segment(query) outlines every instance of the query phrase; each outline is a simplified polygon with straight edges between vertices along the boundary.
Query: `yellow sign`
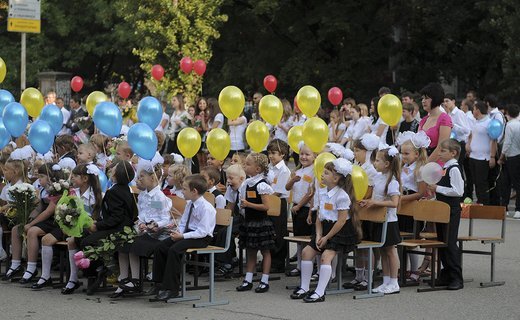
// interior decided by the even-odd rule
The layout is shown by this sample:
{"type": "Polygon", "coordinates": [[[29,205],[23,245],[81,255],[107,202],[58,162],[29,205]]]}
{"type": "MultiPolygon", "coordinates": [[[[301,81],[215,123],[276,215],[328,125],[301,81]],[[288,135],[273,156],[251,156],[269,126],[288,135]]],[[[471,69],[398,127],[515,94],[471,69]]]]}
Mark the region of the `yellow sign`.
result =
{"type": "Polygon", "coordinates": [[[41,21],[39,20],[26,19],[16,18],[8,18],[8,26],[7,30],[11,32],[19,32],[36,33],[40,33],[41,31],[41,21]]]}

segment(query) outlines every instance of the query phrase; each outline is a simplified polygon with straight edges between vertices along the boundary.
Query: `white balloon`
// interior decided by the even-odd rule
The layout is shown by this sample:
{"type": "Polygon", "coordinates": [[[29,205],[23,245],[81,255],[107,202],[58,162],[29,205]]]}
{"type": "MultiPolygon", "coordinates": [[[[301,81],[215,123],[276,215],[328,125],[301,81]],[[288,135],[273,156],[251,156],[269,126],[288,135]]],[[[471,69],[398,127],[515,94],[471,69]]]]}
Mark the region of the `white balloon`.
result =
{"type": "Polygon", "coordinates": [[[437,184],[441,179],[443,175],[443,170],[441,166],[437,163],[435,162],[430,162],[425,165],[425,166],[421,168],[421,174],[422,180],[426,183],[430,185],[437,184]]]}

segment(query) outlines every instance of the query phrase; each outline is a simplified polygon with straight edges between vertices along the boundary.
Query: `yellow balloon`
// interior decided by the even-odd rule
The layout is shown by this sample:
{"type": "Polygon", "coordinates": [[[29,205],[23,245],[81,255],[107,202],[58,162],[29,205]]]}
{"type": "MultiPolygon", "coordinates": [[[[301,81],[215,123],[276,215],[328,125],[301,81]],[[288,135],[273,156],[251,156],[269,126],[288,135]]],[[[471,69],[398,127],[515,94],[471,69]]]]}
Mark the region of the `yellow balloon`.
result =
{"type": "Polygon", "coordinates": [[[103,92],[99,91],[94,91],[88,95],[86,102],[86,106],[88,113],[92,116],[94,112],[95,107],[100,103],[106,101],[107,101],[107,97],[103,92]]]}
{"type": "Polygon", "coordinates": [[[207,136],[206,143],[208,150],[213,157],[218,160],[225,160],[229,153],[231,146],[231,142],[229,134],[225,130],[218,128],[211,130],[207,136]]]}
{"type": "Polygon", "coordinates": [[[227,86],[221,91],[219,95],[218,102],[222,112],[228,119],[233,120],[238,118],[242,112],[244,108],[245,104],[245,98],[243,93],[238,87],[234,86],[227,86]]]}
{"type": "Polygon", "coordinates": [[[262,121],[256,120],[249,124],[246,130],[246,140],[251,149],[256,152],[262,152],[267,145],[269,138],[269,131],[267,127],[262,121]]]}
{"type": "Polygon", "coordinates": [[[269,123],[274,126],[278,124],[282,118],[283,112],[283,107],[282,103],[279,98],[273,95],[266,95],[260,100],[259,105],[259,111],[260,115],[263,119],[269,123]]]}
{"type": "Polygon", "coordinates": [[[44,100],[42,95],[38,89],[32,88],[28,88],[23,91],[20,99],[20,103],[24,106],[28,113],[31,117],[35,118],[39,116],[44,106],[44,100]]]}
{"type": "Polygon", "coordinates": [[[303,126],[303,139],[305,143],[312,151],[316,153],[321,152],[328,140],[329,129],[326,123],[322,119],[317,117],[314,117],[306,120],[303,126]]]}
{"type": "Polygon", "coordinates": [[[196,129],[192,128],[183,128],[177,136],[177,145],[179,149],[183,156],[187,158],[191,158],[196,155],[200,148],[201,144],[201,137],[199,133],[196,129]]]}
{"type": "Polygon", "coordinates": [[[4,81],[7,71],[6,65],[3,59],[0,56],[0,83],[2,83],[4,81]]]}
{"type": "Polygon", "coordinates": [[[321,96],[318,90],[312,86],[308,85],[301,88],[298,92],[296,97],[298,108],[309,118],[315,116],[321,104],[321,96]]]}
{"type": "Polygon", "coordinates": [[[298,154],[299,154],[299,145],[300,141],[303,141],[303,126],[294,126],[288,131],[288,135],[287,140],[288,138],[288,143],[292,150],[298,154]]]}
{"type": "Polygon", "coordinates": [[[327,152],[323,153],[322,153],[317,156],[314,162],[314,170],[315,176],[318,180],[320,184],[321,182],[321,177],[323,173],[326,163],[336,160],[336,158],[332,153],[327,152]]]}
{"type": "Polygon", "coordinates": [[[351,176],[354,189],[354,193],[356,198],[356,200],[363,200],[368,190],[368,178],[367,174],[363,168],[362,168],[358,165],[353,165],[351,176]]]}
{"type": "Polygon", "coordinates": [[[381,118],[384,122],[390,126],[394,126],[398,124],[402,116],[402,106],[401,102],[399,98],[392,94],[386,94],[379,100],[377,108],[378,113],[381,118]]]}

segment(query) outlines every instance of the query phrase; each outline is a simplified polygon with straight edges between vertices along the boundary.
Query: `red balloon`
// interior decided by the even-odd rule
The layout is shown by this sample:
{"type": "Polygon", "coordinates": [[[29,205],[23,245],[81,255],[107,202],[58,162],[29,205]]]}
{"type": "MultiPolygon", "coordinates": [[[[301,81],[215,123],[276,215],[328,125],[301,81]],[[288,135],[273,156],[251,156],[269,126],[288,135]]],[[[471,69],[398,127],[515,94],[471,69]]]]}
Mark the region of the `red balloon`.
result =
{"type": "Polygon", "coordinates": [[[151,72],[153,78],[159,81],[160,80],[163,78],[164,74],[164,69],[161,65],[157,64],[153,66],[151,72]]]}
{"type": "Polygon", "coordinates": [[[277,86],[277,79],[272,75],[268,75],[264,78],[263,83],[265,88],[268,92],[272,93],[276,90],[277,86]]]}
{"type": "Polygon", "coordinates": [[[193,62],[190,57],[183,57],[180,62],[180,67],[183,72],[187,74],[191,72],[193,68],[193,62]]]}
{"type": "Polygon", "coordinates": [[[121,82],[118,87],[118,92],[119,94],[123,99],[127,99],[129,96],[131,92],[131,86],[126,82],[121,82]]]}
{"type": "Polygon", "coordinates": [[[193,65],[193,70],[200,76],[201,76],[205,73],[206,69],[206,63],[202,60],[198,59],[193,65]]]}
{"type": "Polygon", "coordinates": [[[296,96],[294,99],[294,104],[293,102],[294,106],[294,110],[300,112],[299,105],[298,107],[296,96]]]}
{"type": "Polygon", "coordinates": [[[332,105],[336,106],[340,104],[343,98],[343,94],[341,90],[337,87],[332,87],[328,92],[328,99],[332,105]]]}
{"type": "Polygon", "coordinates": [[[71,79],[71,83],[70,84],[73,91],[77,93],[77,92],[81,91],[82,88],[84,83],[83,84],[83,79],[79,76],[75,76],[71,79]]]}

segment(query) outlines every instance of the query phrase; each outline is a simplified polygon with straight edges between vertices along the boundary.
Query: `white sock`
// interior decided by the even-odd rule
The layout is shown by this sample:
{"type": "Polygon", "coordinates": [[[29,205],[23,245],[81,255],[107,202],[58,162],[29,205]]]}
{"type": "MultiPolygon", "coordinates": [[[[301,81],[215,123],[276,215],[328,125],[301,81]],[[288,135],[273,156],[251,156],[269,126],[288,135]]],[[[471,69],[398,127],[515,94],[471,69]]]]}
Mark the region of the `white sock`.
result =
{"type": "Polygon", "coordinates": [[[368,269],[364,269],[364,281],[365,279],[368,283],[368,276],[369,276],[368,272],[371,272],[372,280],[374,279],[373,276],[373,270],[369,271],[368,269]]]}
{"type": "Polygon", "coordinates": [[[398,284],[398,279],[396,278],[390,278],[390,281],[389,286],[394,286],[392,287],[398,286],[396,287],[400,286],[398,284]]]}
{"type": "Polygon", "coordinates": [[[301,244],[297,244],[297,269],[300,270],[301,270],[301,264],[302,258],[301,260],[302,254],[302,246],[301,244]]]}
{"type": "Polygon", "coordinates": [[[390,276],[383,276],[383,285],[387,286],[388,285],[390,284],[390,276]]]}
{"type": "Polygon", "coordinates": [[[252,283],[253,275],[253,273],[251,272],[246,272],[245,278],[244,280],[249,283],[252,283]]]}
{"type": "Polygon", "coordinates": [[[313,262],[311,261],[306,260],[302,260],[301,265],[301,281],[300,288],[306,291],[309,291],[310,281],[312,275],[313,267],[313,262]]]}
{"type": "Polygon", "coordinates": [[[331,278],[334,279],[336,276],[336,270],[338,262],[338,257],[336,254],[335,256],[331,262],[331,266],[332,270],[331,278]]]}
{"type": "Polygon", "coordinates": [[[315,259],[316,259],[317,273],[319,276],[320,272],[321,260],[321,255],[316,255],[315,259]]]}
{"type": "Polygon", "coordinates": [[[139,256],[131,253],[129,254],[129,258],[131,274],[132,279],[139,279],[140,265],[140,261],[139,256]]]}
{"type": "MultiPolygon", "coordinates": [[[[15,270],[17,268],[21,265],[21,260],[12,260],[11,262],[10,269],[11,269],[15,270]]],[[[7,275],[9,275],[13,272],[10,270],[7,273],[7,275]]]]}
{"type": "Polygon", "coordinates": [[[31,277],[34,272],[36,272],[37,266],[37,262],[28,262],[27,267],[27,269],[23,276],[24,279],[27,279],[31,277]]]}
{"type": "Polygon", "coordinates": [[[419,256],[416,254],[409,254],[410,266],[410,271],[415,272],[418,270],[419,264],[419,256]]]}
{"type": "Polygon", "coordinates": [[[42,246],[41,252],[42,258],[42,273],[40,278],[38,282],[38,284],[42,284],[45,280],[49,279],[51,275],[51,267],[53,255],[53,250],[52,246],[42,246]]]}
{"type": "Polygon", "coordinates": [[[365,279],[364,278],[364,270],[365,272],[364,268],[355,268],[356,274],[355,280],[359,281],[360,282],[364,280],[367,280],[365,279]]]}
{"type": "Polygon", "coordinates": [[[129,262],[129,256],[128,254],[119,252],[118,256],[120,273],[119,277],[119,281],[120,280],[128,278],[129,262]]]}
{"type": "Polygon", "coordinates": [[[266,284],[268,284],[269,278],[269,274],[262,274],[261,281],[262,282],[266,284]]]}
{"type": "Polygon", "coordinates": [[[320,296],[320,297],[324,295],[325,291],[326,288],[331,277],[332,271],[332,266],[330,265],[321,265],[320,270],[320,276],[317,287],[315,291],[316,294],[320,296]]]}
{"type": "Polygon", "coordinates": [[[70,282],[76,282],[78,281],[78,277],[77,273],[78,269],[75,263],[74,256],[78,251],[77,249],[71,249],[73,250],[69,250],[69,260],[70,272],[69,281],[66,286],[67,288],[71,289],[75,286],[70,282]]]}

